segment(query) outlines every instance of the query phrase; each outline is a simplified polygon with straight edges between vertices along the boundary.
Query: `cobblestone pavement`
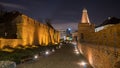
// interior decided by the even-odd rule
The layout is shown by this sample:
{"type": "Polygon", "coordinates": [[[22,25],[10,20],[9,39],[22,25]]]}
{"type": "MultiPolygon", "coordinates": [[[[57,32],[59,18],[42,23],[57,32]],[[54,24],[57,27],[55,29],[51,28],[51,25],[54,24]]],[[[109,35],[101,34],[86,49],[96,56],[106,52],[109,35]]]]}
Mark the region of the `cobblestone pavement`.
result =
{"type": "Polygon", "coordinates": [[[63,46],[59,49],[55,50],[55,52],[50,54],[51,55],[45,55],[47,56],[43,55],[45,56],[40,56],[38,60],[34,61],[27,62],[22,64],[17,65],[17,68],[92,68],[89,64],[85,64],[81,62],[87,62],[85,58],[78,52],[77,51],[76,47],[74,47],[76,46],[71,44],[67,44],[65,45],[61,45],[63,46]]]}

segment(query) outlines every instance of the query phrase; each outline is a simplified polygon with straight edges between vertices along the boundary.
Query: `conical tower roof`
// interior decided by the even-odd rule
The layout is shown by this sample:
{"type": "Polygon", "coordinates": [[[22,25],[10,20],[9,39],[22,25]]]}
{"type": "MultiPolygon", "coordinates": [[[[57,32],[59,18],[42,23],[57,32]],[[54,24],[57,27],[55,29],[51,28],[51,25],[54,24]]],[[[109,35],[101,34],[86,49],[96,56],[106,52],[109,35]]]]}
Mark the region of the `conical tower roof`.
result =
{"type": "Polygon", "coordinates": [[[89,23],[90,25],[90,21],[88,16],[87,9],[84,8],[82,12],[81,24],[82,23],[89,23]]]}

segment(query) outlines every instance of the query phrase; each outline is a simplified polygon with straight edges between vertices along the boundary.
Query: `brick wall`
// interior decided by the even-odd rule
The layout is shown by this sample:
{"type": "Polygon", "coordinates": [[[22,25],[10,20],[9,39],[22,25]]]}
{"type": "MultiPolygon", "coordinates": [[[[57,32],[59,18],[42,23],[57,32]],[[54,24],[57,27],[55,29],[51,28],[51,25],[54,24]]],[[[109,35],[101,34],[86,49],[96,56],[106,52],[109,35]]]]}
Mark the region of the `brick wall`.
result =
{"type": "Polygon", "coordinates": [[[120,47],[120,41],[119,43],[120,39],[120,24],[116,24],[118,25],[115,25],[107,27],[104,29],[98,32],[88,34],[86,37],[86,39],[84,41],[88,43],[96,44],[109,46],[113,46],[120,47]]]}
{"type": "Polygon", "coordinates": [[[78,46],[79,49],[82,54],[87,58],[91,65],[95,68],[120,68],[120,48],[111,47],[99,45],[88,44],[82,43],[84,44],[79,43],[78,46]]]}
{"type": "Polygon", "coordinates": [[[1,37],[0,42],[0,48],[2,48],[6,46],[9,46],[14,48],[15,47],[18,45],[22,45],[22,40],[20,39],[2,39],[1,37]]]}
{"type": "MultiPolygon", "coordinates": [[[[3,48],[4,46],[8,46],[8,45],[12,47],[14,47],[20,44],[21,45],[25,46],[28,45],[39,45],[46,46],[50,44],[60,43],[59,42],[59,31],[55,30],[55,29],[50,27],[47,25],[37,21],[23,14],[21,14],[19,15],[11,21],[12,22],[10,23],[15,25],[13,26],[17,28],[13,28],[17,31],[11,30],[11,33],[16,33],[14,34],[18,37],[14,39],[9,38],[9,39],[2,38],[4,39],[0,39],[0,48],[3,48]]],[[[13,27],[9,26],[7,26],[11,28],[13,27]]]]}

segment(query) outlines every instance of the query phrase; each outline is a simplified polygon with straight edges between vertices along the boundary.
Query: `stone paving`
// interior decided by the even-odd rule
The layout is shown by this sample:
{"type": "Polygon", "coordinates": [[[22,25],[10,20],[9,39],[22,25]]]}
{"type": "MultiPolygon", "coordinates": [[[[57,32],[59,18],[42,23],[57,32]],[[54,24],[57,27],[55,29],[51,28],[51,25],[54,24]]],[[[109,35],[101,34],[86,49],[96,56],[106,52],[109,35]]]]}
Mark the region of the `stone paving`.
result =
{"type": "Polygon", "coordinates": [[[56,49],[55,52],[54,52],[49,55],[43,55],[39,57],[36,61],[31,61],[27,62],[17,65],[17,68],[92,68],[87,62],[85,58],[78,52],[77,51],[76,46],[71,44],[64,44],[66,45],[61,45],[63,46],[59,49],[56,49]],[[86,62],[87,64],[83,65],[85,64],[81,62],[86,62]]]}

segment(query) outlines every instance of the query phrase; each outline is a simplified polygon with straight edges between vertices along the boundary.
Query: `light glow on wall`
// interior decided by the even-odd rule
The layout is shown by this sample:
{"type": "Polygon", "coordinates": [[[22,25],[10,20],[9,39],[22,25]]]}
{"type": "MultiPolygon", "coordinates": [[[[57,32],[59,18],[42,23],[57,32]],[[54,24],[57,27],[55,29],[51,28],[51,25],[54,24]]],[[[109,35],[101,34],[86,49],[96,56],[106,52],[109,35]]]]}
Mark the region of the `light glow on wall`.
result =
{"type": "MultiPolygon", "coordinates": [[[[30,46],[34,45],[38,45],[47,46],[50,42],[50,44],[54,44],[59,43],[60,35],[59,35],[60,33],[54,29],[50,27],[45,24],[43,24],[34,20],[35,19],[30,18],[25,15],[21,15],[21,18],[19,15],[19,17],[21,21],[20,23],[15,22],[17,23],[17,33],[18,37],[17,38],[19,39],[11,39],[13,40],[9,39],[0,39],[0,48],[2,48],[6,45],[8,45],[12,47],[16,47],[17,45],[30,46]]],[[[16,19],[18,20],[17,17],[16,19]]]]}
{"type": "Polygon", "coordinates": [[[91,65],[93,65],[93,59],[91,50],[89,50],[88,53],[88,60],[91,65]]]}

